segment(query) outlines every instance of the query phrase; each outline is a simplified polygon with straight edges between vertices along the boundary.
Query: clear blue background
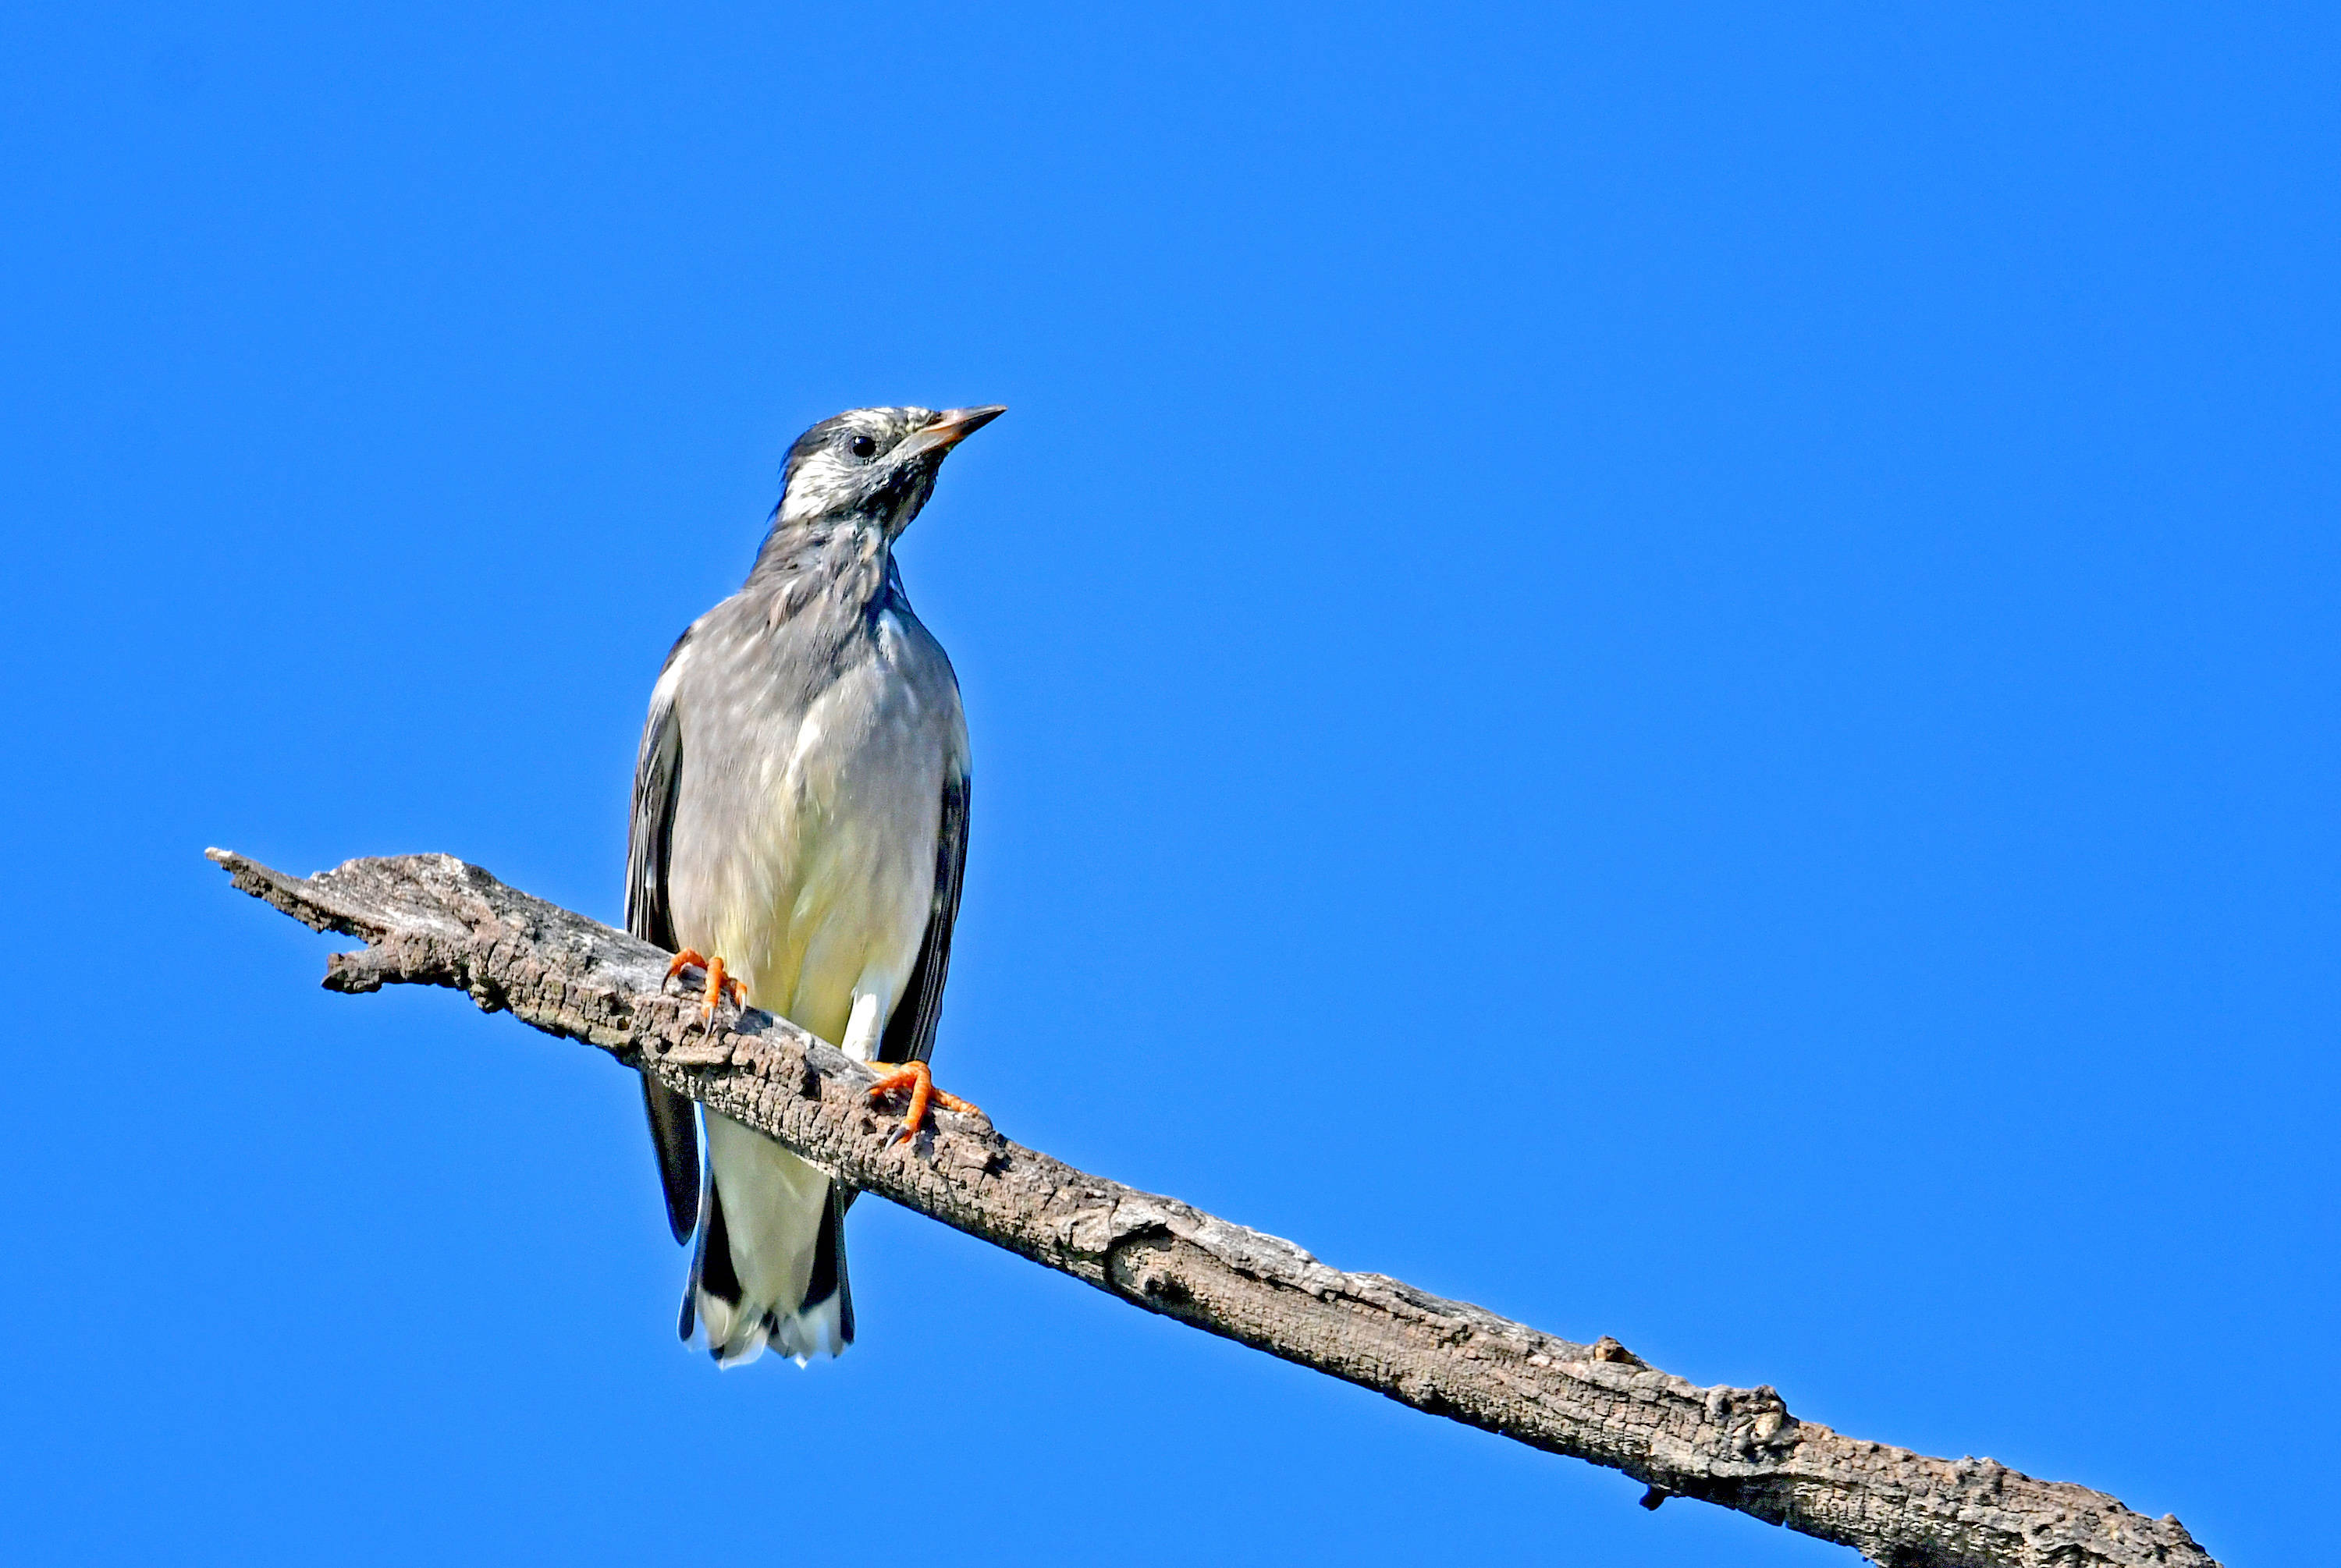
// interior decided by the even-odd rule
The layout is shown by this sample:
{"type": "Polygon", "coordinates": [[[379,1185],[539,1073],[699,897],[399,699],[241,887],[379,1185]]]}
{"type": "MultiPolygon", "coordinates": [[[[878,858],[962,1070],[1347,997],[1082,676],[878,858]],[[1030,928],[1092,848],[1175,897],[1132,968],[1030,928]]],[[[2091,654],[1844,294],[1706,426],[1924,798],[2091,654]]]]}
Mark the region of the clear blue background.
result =
{"type": "Polygon", "coordinates": [[[0,32],[0,485],[8,531],[5,950],[17,961],[0,1172],[0,1531],[11,1563],[725,1563],[944,1553],[987,1560],[1851,1563],[1851,1554],[1695,1503],[1644,1513],[1631,1482],[1438,1421],[1144,1315],[882,1204],[857,1210],[852,1252],[863,1342],[840,1364],[719,1374],[671,1334],[683,1258],[665,1237],[631,1076],[443,992],[343,999],[315,988],[328,944],[234,894],[199,851],[217,842],[303,872],[359,854],[441,849],[614,920],[636,729],[668,640],[743,574],[796,431],[854,403],[1007,402],[1013,412],[962,450],[902,551],[911,596],[958,662],[978,756],[973,856],[940,1061],[1015,1137],[1580,1340],[1605,1333],[1697,1381],[1777,1384],[1798,1414],[1856,1434],[2105,1487],[2238,1563],[2304,1560],[2330,1524],[2332,1467],[2296,1462],[2336,1396],[2336,389],[2341,28],[2329,6],[1176,7],[948,5],[11,9],[0,32]]]}

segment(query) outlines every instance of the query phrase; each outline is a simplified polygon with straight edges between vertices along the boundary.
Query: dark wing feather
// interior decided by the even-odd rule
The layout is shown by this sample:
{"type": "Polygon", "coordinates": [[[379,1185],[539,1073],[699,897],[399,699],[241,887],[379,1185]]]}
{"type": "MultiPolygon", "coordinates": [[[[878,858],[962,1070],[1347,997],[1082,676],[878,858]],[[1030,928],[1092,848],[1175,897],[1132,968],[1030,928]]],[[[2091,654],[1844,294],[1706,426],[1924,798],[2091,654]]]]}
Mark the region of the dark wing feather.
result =
{"type": "MultiPolygon", "coordinates": [[[[630,933],[670,952],[677,948],[668,900],[668,876],[682,747],[680,721],[671,700],[655,700],[642,739],[633,786],[625,916],[630,933]]],[[[678,1243],[689,1240],[698,1219],[701,1182],[700,1149],[692,1101],[643,1077],[643,1097],[672,1232],[678,1243]]],[[[661,675],[671,666],[690,638],[687,630],[670,652],[661,675]]]]}
{"type": "Polygon", "coordinates": [[[927,1061],[931,1056],[941,1010],[951,939],[963,880],[971,789],[971,780],[962,777],[946,781],[942,794],[934,891],[930,918],[912,974],[882,1037],[877,1057],[883,1062],[927,1061]]]}

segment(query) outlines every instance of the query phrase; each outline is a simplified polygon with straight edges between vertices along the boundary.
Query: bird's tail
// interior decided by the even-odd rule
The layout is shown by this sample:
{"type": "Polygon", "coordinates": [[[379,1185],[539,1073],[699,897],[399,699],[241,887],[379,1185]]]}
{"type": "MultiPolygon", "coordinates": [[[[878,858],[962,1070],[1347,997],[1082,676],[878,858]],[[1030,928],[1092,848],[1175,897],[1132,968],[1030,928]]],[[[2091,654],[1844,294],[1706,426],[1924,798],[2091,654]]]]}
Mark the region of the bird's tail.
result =
{"type": "Polygon", "coordinates": [[[837,1355],[852,1341],[855,1333],[844,1247],[846,1194],[822,1173],[754,1130],[711,1112],[707,1119],[709,1152],[702,1223],[678,1325],[681,1338],[691,1340],[695,1325],[703,1326],[710,1353],[726,1367],[754,1360],[769,1345],[803,1364],[815,1355],[837,1355]]]}

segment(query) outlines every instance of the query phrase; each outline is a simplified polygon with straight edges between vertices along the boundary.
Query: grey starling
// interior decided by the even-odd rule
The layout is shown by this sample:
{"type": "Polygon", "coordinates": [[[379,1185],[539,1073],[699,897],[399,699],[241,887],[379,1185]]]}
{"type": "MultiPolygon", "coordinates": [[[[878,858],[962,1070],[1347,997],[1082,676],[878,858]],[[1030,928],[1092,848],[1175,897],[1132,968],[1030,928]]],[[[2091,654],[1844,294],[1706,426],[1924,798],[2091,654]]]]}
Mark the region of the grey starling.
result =
{"type": "MultiPolygon", "coordinates": [[[[676,954],[673,971],[702,967],[709,1015],[727,994],[787,1018],[863,1062],[898,1064],[881,1087],[908,1088],[913,1132],[932,1091],[925,1064],[934,1046],[964,865],[970,799],[969,744],[954,671],[906,600],[892,545],[928,500],[945,455],[1003,409],[863,408],[814,424],[790,449],[773,522],[742,590],[698,619],[673,645],[652,692],[634,779],[626,905],[629,931],[676,954]]],[[[685,1341],[702,1324],[709,1350],[724,1365],[752,1360],[769,1344],[799,1360],[840,1353],[855,1336],[842,1232],[851,1194],[762,1134],[710,1109],[703,1189],[693,1103],[644,1078],[643,1094],[671,1226],[679,1243],[699,1234],[679,1324],[685,1341]]]]}

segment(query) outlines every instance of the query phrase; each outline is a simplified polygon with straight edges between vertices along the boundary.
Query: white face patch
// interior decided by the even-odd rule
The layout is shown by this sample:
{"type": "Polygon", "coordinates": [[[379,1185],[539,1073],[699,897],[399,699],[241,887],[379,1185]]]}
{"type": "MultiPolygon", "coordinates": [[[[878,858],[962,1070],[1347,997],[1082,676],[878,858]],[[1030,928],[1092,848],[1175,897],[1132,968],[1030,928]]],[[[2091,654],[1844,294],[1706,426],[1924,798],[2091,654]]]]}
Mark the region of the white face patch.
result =
{"type": "Polygon", "coordinates": [[[853,475],[835,454],[822,451],[803,463],[791,481],[781,507],[781,521],[784,523],[797,523],[842,507],[854,492],[853,475]]]}
{"type": "Polygon", "coordinates": [[[907,435],[934,419],[933,411],[913,407],[864,409],[839,417],[789,476],[779,515],[782,524],[793,524],[852,506],[862,495],[872,469],[907,435]],[[871,456],[863,458],[853,450],[857,438],[866,438],[871,447],[871,456]]]}

